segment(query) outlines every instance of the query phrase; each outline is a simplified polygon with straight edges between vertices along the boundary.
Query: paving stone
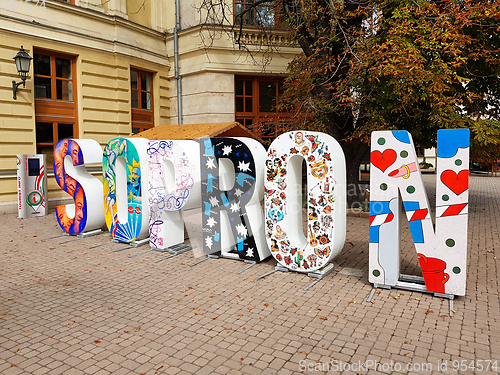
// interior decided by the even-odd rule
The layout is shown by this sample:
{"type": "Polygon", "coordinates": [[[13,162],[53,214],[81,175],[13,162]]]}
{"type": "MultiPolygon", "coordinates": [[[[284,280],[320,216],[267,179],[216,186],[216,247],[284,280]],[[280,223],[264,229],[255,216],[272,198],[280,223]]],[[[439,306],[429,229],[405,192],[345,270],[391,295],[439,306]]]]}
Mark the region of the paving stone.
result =
{"type": "MultiPolygon", "coordinates": [[[[371,361],[407,363],[436,363],[454,360],[495,360],[500,348],[500,302],[498,265],[500,261],[500,179],[471,175],[468,238],[468,273],[467,296],[454,299],[455,317],[449,317],[449,301],[427,294],[397,290],[377,290],[372,303],[365,302],[372,288],[368,281],[368,218],[351,216],[347,218],[347,237],[350,243],[334,261],[343,265],[307,291],[302,290],[311,282],[305,276],[293,273],[275,273],[257,281],[257,277],[273,269],[275,262],[271,257],[239,275],[242,262],[226,259],[212,259],[189,268],[198,259],[188,252],[156,264],[163,254],[152,252],[131,258],[139,249],[112,252],[124,244],[111,244],[109,233],[61,244],[67,237],[50,238],[61,234],[54,213],[35,219],[18,219],[13,215],[0,215],[0,235],[2,239],[0,273],[0,373],[128,374],[133,373],[154,374],[157,369],[166,374],[299,373],[299,361],[305,359],[312,363],[371,361]],[[108,244],[90,249],[93,244],[108,244]]],[[[402,270],[405,274],[422,275],[407,223],[402,234],[402,270]]],[[[434,201],[433,175],[424,175],[430,203],[434,201]]],[[[192,211],[187,218],[195,228],[199,216],[192,211]]],[[[389,372],[370,369],[363,375],[389,372]]]]}

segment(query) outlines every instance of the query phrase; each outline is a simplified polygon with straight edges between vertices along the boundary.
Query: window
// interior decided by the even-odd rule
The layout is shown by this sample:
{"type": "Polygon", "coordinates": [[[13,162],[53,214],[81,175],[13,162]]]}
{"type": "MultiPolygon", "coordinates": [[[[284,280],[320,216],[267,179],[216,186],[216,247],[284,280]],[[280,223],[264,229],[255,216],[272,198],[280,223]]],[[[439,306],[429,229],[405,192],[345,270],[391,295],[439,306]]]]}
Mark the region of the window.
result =
{"type": "Polygon", "coordinates": [[[153,78],[151,73],[146,72],[131,68],[130,74],[131,80],[131,96],[132,118],[132,133],[136,134],[142,131],[154,127],[153,104],[153,94],[152,90],[153,78]]]}
{"type": "Polygon", "coordinates": [[[290,114],[281,112],[277,108],[280,96],[283,92],[283,79],[279,78],[270,78],[238,77],[235,78],[235,117],[237,121],[264,139],[272,139],[283,132],[289,121],[290,114]]]}
{"type": "Polygon", "coordinates": [[[77,127],[76,94],[76,84],[74,76],[76,61],[74,57],[47,51],[43,51],[34,49],[34,94],[35,98],[36,136],[37,153],[47,154],[47,159],[51,160],[54,147],[60,139],[78,137],[77,127]]]}
{"type": "Polygon", "coordinates": [[[272,27],[270,28],[280,27],[280,21],[277,13],[277,9],[275,5],[273,5],[273,1],[267,1],[256,6],[254,5],[257,0],[236,0],[234,12],[235,16],[235,24],[241,24],[242,21],[244,26],[267,27],[272,27]]]}

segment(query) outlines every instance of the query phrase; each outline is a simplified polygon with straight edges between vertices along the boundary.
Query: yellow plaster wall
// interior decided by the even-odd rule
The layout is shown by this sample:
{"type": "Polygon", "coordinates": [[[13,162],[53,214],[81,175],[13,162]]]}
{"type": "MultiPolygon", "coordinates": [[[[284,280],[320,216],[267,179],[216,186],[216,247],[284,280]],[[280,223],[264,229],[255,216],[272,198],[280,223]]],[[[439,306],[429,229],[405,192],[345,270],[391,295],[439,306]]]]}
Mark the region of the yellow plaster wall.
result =
{"type": "MultiPolygon", "coordinates": [[[[31,23],[32,15],[10,13],[8,18],[0,18],[0,202],[15,202],[17,198],[16,191],[16,154],[32,154],[36,152],[35,119],[33,65],[26,82],[26,88],[20,87],[17,100],[12,99],[12,80],[20,81],[13,58],[22,44],[31,57],[35,48],[67,54],[76,57],[75,86],[78,117],[78,138],[93,138],[103,146],[114,137],[131,135],[130,66],[153,73],[153,96],[155,125],[168,125],[170,117],[170,99],[169,62],[166,58],[165,35],[125,20],[86,10],[47,2],[47,9],[37,21],[46,27],[31,23]]],[[[49,200],[68,196],[56,184],[53,175],[48,173],[49,200]]],[[[48,159],[47,164],[51,166],[52,161],[48,159]]]]}

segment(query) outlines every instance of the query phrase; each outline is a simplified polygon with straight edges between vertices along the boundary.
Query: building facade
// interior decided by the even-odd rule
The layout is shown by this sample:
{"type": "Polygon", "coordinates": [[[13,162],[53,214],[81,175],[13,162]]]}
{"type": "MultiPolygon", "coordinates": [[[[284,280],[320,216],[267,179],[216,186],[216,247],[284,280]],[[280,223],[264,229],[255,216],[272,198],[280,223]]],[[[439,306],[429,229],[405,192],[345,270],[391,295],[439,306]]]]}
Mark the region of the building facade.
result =
{"type": "MultiPolygon", "coordinates": [[[[202,0],[41,0],[37,3],[24,0],[12,0],[0,3],[0,200],[1,212],[16,212],[16,154],[45,153],[48,157],[49,203],[55,204],[66,195],[56,184],[51,165],[53,147],[62,138],[92,138],[103,146],[112,138],[134,134],[154,126],[165,125],[237,121],[252,129],[254,125],[277,114],[276,103],[288,63],[300,51],[281,27],[273,8],[264,5],[235,20],[242,23],[241,33],[226,32],[227,28],[210,25],[211,15],[201,9],[202,0]],[[20,81],[13,58],[22,46],[33,58],[25,88],[20,87],[14,100],[11,81],[20,81]],[[239,50],[238,39],[244,41],[245,50],[239,50]],[[260,32],[263,26],[270,31],[264,35],[260,32]],[[273,44],[271,49],[262,46],[273,44]]],[[[248,2],[228,0],[225,5],[226,25],[234,21],[234,14],[241,13],[248,2]]],[[[98,167],[92,173],[101,174],[98,167]]]]}

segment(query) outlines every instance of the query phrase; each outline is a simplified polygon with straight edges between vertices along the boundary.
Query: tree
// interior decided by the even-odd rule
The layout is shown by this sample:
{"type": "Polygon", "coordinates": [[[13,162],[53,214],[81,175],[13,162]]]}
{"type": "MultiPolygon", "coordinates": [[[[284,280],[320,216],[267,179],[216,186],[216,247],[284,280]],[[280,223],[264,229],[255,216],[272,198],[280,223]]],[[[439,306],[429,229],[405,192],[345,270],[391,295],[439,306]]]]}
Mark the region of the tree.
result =
{"type": "MultiPolygon", "coordinates": [[[[308,120],[308,126],[329,133],[340,142],[346,155],[348,184],[355,190],[348,198],[349,205],[358,200],[359,164],[369,151],[370,133],[374,130],[404,129],[410,131],[416,143],[423,147],[435,146],[437,129],[442,128],[471,127],[474,123],[471,116],[498,119],[500,115],[500,7],[497,1],[452,0],[289,0],[256,1],[240,11],[236,19],[264,4],[272,3],[285,19],[290,31],[304,52],[289,65],[290,73],[286,81],[285,107],[298,109],[308,120]]],[[[226,20],[218,24],[234,33],[242,28],[237,21],[235,26],[226,14],[226,20]]],[[[219,0],[203,0],[204,6],[214,12],[216,3],[222,6],[219,0]]]]}
{"type": "Polygon", "coordinates": [[[488,120],[478,120],[472,125],[471,129],[473,136],[473,140],[471,146],[471,161],[475,162],[484,167],[490,168],[498,160],[500,160],[500,121],[488,120]]]}

